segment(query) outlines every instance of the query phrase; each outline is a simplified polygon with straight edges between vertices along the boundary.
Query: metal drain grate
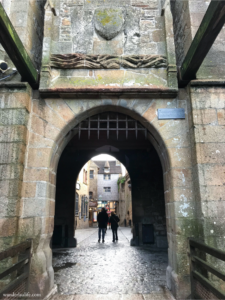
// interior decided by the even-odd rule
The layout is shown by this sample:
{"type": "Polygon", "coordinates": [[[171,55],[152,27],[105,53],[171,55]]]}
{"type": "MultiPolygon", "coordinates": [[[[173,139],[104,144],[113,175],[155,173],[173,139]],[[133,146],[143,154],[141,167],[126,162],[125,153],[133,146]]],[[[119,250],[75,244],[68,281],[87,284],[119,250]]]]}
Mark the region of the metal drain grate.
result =
{"type": "Polygon", "coordinates": [[[220,299],[218,298],[211,292],[206,289],[201,283],[194,279],[193,281],[194,285],[194,290],[195,294],[201,298],[201,299],[208,300],[216,300],[220,299]]]}

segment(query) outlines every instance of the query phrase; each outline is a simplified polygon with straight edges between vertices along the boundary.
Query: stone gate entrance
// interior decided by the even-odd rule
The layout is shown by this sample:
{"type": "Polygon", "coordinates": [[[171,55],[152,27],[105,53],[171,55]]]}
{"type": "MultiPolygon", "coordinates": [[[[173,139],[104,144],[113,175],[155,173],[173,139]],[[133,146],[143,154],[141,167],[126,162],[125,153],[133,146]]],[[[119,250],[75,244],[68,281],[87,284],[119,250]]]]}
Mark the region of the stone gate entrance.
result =
{"type": "MultiPolygon", "coordinates": [[[[56,177],[58,168],[58,184],[67,185],[63,196],[74,202],[76,176],[84,163],[96,154],[96,148],[101,150],[104,145],[104,153],[111,153],[112,149],[120,149],[112,154],[121,161],[127,167],[132,178],[133,190],[134,217],[137,225],[134,231],[134,245],[141,234],[142,224],[149,224],[152,220],[153,216],[145,213],[145,209],[148,205],[153,191],[157,201],[162,201],[166,208],[167,226],[167,232],[169,251],[168,284],[175,284],[174,269],[180,261],[179,254],[186,257],[185,250],[186,232],[180,231],[182,223],[194,219],[194,206],[191,200],[192,186],[191,173],[189,167],[191,163],[188,146],[189,142],[188,126],[186,120],[167,120],[159,121],[157,117],[157,109],[165,107],[177,107],[177,105],[184,105],[185,101],[166,99],[149,100],[115,99],[108,98],[107,100],[81,100],[83,101],[48,99],[34,99],[32,107],[28,150],[24,178],[24,210],[20,225],[21,239],[28,230],[35,239],[37,247],[33,260],[34,281],[46,283],[46,290],[53,281],[53,274],[51,264],[51,250],[49,246],[54,226],[56,177]],[[97,113],[103,113],[116,115],[121,114],[139,126],[143,129],[138,134],[140,140],[136,138],[135,129],[132,134],[134,139],[129,140],[129,133],[126,141],[126,127],[123,135],[117,140],[115,130],[114,135],[115,139],[107,139],[107,130],[104,131],[105,139],[96,139],[88,138],[88,131],[81,133],[79,138],[79,124],[90,118],[95,118],[97,113]],[[176,218],[180,223],[179,228],[175,229],[172,225],[176,218]],[[175,230],[180,230],[178,236],[175,230]],[[164,180],[164,189],[161,185],[164,180]],[[95,106],[89,110],[90,105],[95,106]],[[45,267],[48,272],[43,272],[45,267]],[[105,105],[101,105],[106,101],[105,105]]],[[[188,272],[188,259],[182,262],[182,272],[188,272]]],[[[56,191],[56,202],[61,197],[56,191]]],[[[74,232],[70,230],[71,240],[74,232]]]]}
{"type": "Polygon", "coordinates": [[[146,127],[136,120],[123,114],[111,111],[92,116],[79,123],[75,128],[71,130],[73,136],[61,155],[57,171],[56,200],[56,205],[55,224],[68,228],[68,240],[64,243],[70,247],[76,245],[74,238],[74,231],[75,209],[74,205],[75,193],[74,183],[82,167],[86,162],[90,158],[97,153],[105,153],[113,155],[124,164],[130,175],[133,189],[132,193],[133,221],[134,225],[133,230],[134,234],[131,245],[141,245],[144,243],[145,227],[149,225],[153,226],[154,230],[152,244],[153,248],[168,248],[167,241],[165,208],[163,178],[163,172],[159,157],[153,145],[149,140],[149,133],[146,127]]]}

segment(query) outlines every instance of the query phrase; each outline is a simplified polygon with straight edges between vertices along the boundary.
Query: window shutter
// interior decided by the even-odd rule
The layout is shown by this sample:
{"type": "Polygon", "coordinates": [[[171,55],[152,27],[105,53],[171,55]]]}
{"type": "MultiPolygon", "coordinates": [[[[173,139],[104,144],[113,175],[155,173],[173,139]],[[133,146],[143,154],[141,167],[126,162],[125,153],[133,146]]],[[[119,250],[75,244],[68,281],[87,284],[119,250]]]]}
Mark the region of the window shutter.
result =
{"type": "Polygon", "coordinates": [[[76,193],[75,202],[75,215],[78,215],[79,211],[79,197],[78,193],[76,193]]]}

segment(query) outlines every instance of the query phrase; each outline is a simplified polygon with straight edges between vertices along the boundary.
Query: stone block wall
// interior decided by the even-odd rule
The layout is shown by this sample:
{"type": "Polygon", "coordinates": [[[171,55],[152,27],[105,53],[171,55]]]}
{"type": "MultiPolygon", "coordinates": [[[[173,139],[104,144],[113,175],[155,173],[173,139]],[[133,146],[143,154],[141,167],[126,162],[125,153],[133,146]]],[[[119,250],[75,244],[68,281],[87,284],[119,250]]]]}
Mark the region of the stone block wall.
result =
{"type": "Polygon", "coordinates": [[[56,7],[59,13],[59,18],[54,20],[59,24],[58,31],[54,34],[52,53],[62,53],[106,54],[114,55],[131,54],[159,54],[166,55],[166,47],[164,31],[164,22],[160,15],[161,11],[157,0],[142,1],[136,0],[114,1],[113,6],[110,0],[103,1],[95,0],[88,1],[82,0],[63,0],[55,2],[56,7]],[[117,37],[111,41],[106,41],[96,33],[93,25],[93,21],[95,10],[103,7],[112,7],[121,8],[123,12],[123,16],[126,20],[124,26],[124,31],[121,31],[117,37]]]}
{"type": "MultiPolygon", "coordinates": [[[[225,239],[224,235],[225,227],[225,221],[224,217],[225,213],[225,168],[224,164],[225,160],[225,138],[224,134],[225,126],[225,91],[224,87],[220,85],[216,86],[203,86],[196,81],[191,83],[190,92],[192,108],[192,114],[194,129],[194,141],[193,148],[194,152],[193,159],[193,176],[195,184],[195,190],[197,218],[200,230],[199,238],[205,241],[205,243],[217,249],[225,250],[225,239]]],[[[208,261],[221,270],[225,270],[225,264],[217,259],[207,256],[208,261]]],[[[214,284],[219,288],[225,290],[224,283],[216,279],[213,275],[209,275],[214,284]]]]}
{"type": "Polygon", "coordinates": [[[18,234],[18,221],[21,214],[22,203],[21,202],[21,197],[24,192],[23,177],[23,173],[24,169],[26,148],[28,140],[27,130],[30,110],[31,108],[31,91],[27,84],[8,83],[8,84],[1,84],[0,103],[0,224],[0,249],[3,250],[19,242],[23,237],[18,234]]]}
{"type": "Polygon", "coordinates": [[[225,169],[224,165],[225,157],[225,137],[224,133],[225,127],[225,116],[224,112],[225,106],[225,91],[224,87],[205,87],[195,86],[193,82],[191,89],[192,114],[193,116],[195,150],[196,154],[194,172],[195,180],[198,181],[198,186],[199,190],[196,191],[196,201],[199,208],[198,211],[198,220],[202,223],[204,239],[207,244],[222,250],[225,244],[224,234],[225,226],[224,216],[225,210],[225,169]]]}
{"type": "Polygon", "coordinates": [[[176,51],[177,66],[181,66],[186,54],[187,54],[189,48],[191,44],[193,37],[191,33],[190,15],[189,8],[189,1],[178,1],[174,0],[176,1],[170,1],[171,3],[171,9],[173,16],[174,36],[174,38],[176,41],[175,45],[176,51]]]}
{"type": "Polygon", "coordinates": [[[93,0],[89,1],[83,0],[75,0],[71,1],[63,0],[56,0],[55,5],[57,13],[57,17],[53,17],[51,11],[46,11],[45,25],[45,33],[43,57],[43,63],[41,89],[74,88],[85,88],[89,87],[100,88],[104,86],[119,88],[128,87],[166,87],[177,88],[176,76],[174,45],[171,13],[168,5],[165,16],[161,16],[161,5],[157,0],[141,1],[137,0],[115,1],[112,4],[110,0],[105,1],[93,0]],[[50,74],[47,65],[51,65],[51,54],[70,54],[72,53],[92,55],[107,55],[116,56],[133,55],[159,55],[166,56],[168,60],[168,65],[172,65],[172,69],[164,67],[158,68],[137,69],[127,68],[104,70],[87,69],[81,70],[65,70],[52,68],[50,74]],[[95,10],[101,9],[111,7],[122,11],[121,17],[124,18],[124,24],[118,35],[111,40],[105,39],[98,34],[95,29],[95,10]],[[48,28],[54,28],[49,31],[48,28]]]}
{"type": "MultiPolygon", "coordinates": [[[[171,0],[171,9],[173,14],[174,34],[175,38],[176,54],[178,66],[181,66],[184,59],[199,27],[207,9],[210,2],[206,0],[186,0],[182,1],[178,0],[171,0]]],[[[209,52],[199,70],[197,74],[197,79],[225,78],[224,68],[225,64],[224,54],[224,46],[225,28],[223,27],[215,42],[209,52]]]]}
{"type": "MultiPolygon", "coordinates": [[[[23,44],[35,65],[38,70],[40,70],[42,55],[42,49],[44,26],[44,7],[47,0],[14,0],[10,1],[6,0],[3,0],[3,6],[7,13],[13,25],[23,44]]],[[[0,55],[7,61],[8,61],[10,66],[13,66],[12,63],[2,48],[0,50],[0,55]]]]}

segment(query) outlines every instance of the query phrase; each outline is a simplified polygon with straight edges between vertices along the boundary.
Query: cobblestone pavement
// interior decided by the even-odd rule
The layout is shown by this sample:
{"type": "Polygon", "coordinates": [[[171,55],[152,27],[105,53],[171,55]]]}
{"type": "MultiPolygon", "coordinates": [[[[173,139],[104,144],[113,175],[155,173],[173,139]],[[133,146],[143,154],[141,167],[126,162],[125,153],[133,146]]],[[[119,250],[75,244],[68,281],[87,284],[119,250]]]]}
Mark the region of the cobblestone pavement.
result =
{"type": "Polygon", "coordinates": [[[53,265],[55,272],[55,282],[58,287],[58,294],[53,297],[54,300],[92,300],[96,299],[133,300],[146,299],[144,300],[157,299],[173,299],[166,287],[167,252],[154,252],[147,247],[130,247],[129,240],[131,236],[130,232],[130,228],[121,228],[118,233],[119,241],[113,244],[111,230],[108,230],[105,239],[105,243],[98,243],[97,229],[92,229],[87,235],[87,230],[83,229],[85,238],[79,244],[79,236],[82,232],[77,235],[78,241],[78,248],[68,249],[55,249],[53,252],[53,265]]]}

